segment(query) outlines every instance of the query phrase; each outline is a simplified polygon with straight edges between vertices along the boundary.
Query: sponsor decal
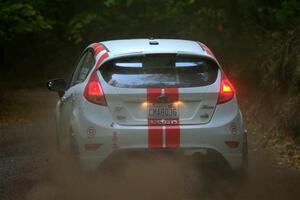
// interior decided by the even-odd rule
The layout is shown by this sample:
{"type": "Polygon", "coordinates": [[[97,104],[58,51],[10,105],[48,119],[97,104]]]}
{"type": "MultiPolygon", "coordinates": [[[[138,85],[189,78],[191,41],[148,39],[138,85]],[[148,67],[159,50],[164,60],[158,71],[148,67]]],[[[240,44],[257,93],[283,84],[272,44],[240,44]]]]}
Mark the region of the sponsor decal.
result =
{"type": "Polygon", "coordinates": [[[149,125],[174,125],[179,123],[179,120],[177,119],[149,119],[149,125]]]}
{"type": "Polygon", "coordinates": [[[87,133],[88,138],[91,139],[95,137],[96,135],[96,129],[93,127],[89,127],[87,133]]]}

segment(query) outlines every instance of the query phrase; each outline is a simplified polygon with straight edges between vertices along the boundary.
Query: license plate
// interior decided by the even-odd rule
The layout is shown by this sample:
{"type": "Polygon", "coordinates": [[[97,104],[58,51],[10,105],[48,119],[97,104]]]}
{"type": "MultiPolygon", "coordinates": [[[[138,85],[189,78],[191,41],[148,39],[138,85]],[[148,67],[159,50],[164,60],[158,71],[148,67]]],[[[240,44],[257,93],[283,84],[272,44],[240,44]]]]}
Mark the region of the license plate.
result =
{"type": "Polygon", "coordinates": [[[178,118],[178,109],[171,104],[161,103],[157,103],[159,104],[151,104],[149,107],[148,118],[153,119],[174,119],[178,118]]]}

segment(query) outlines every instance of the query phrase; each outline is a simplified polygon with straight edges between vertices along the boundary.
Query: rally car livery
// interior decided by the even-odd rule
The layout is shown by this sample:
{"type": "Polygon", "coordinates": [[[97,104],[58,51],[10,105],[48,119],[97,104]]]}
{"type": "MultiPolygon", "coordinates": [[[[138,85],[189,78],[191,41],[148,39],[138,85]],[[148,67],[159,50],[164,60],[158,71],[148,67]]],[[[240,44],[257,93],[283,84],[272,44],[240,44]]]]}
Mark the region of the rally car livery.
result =
{"type": "Polygon", "coordinates": [[[58,92],[60,97],[56,109],[57,136],[59,146],[77,154],[83,169],[94,170],[109,156],[117,152],[144,150],[142,151],[169,150],[180,151],[187,155],[192,155],[198,152],[213,152],[221,156],[229,165],[232,169],[239,170],[244,168],[247,156],[247,145],[246,134],[241,113],[238,106],[235,91],[215,57],[208,47],[199,42],[183,40],[159,39],[132,39],[128,40],[114,40],[91,44],[83,52],[69,82],[59,79],[50,80],[47,85],[50,90],[58,92]]]}

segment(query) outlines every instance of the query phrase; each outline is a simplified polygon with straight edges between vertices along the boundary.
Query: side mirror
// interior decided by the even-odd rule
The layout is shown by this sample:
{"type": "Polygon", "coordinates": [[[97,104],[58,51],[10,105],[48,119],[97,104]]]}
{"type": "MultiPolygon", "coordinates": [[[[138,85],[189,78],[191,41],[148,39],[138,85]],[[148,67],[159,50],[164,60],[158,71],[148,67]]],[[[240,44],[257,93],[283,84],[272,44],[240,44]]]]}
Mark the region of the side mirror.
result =
{"type": "Polygon", "coordinates": [[[52,79],[47,82],[47,87],[49,91],[53,91],[58,92],[59,97],[62,97],[63,96],[67,86],[66,81],[63,79],[52,79]]]}

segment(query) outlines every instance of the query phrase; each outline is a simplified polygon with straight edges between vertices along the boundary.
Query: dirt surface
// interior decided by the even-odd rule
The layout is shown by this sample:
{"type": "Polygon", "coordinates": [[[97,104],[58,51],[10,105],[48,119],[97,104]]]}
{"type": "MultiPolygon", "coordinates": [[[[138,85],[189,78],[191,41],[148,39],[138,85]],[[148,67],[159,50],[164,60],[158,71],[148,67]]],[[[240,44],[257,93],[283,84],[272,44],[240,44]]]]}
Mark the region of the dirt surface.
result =
{"type": "Polygon", "coordinates": [[[250,174],[248,183],[242,185],[226,176],[222,176],[211,168],[204,167],[195,162],[174,157],[159,156],[155,159],[134,158],[126,162],[118,163],[118,166],[108,165],[104,171],[94,174],[85,174],[81,173],[75,162],[65,156],[58,154],[55,149],[54,107],[57,95],[42,89],[29,89],[3,93],[1,102],[0,135],[0,199],[26,199],[30,200],[57,199],[160,199],[235,199],[251,200],[256,199],[262,200],[300,199],[300,172],[295,170],[279,167],[274,160],[274,155],[265,151],[261,146],[255,136],[249,131],[250,174]]]}

